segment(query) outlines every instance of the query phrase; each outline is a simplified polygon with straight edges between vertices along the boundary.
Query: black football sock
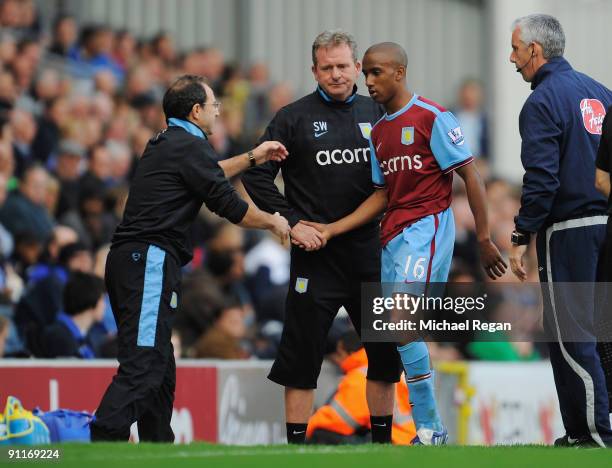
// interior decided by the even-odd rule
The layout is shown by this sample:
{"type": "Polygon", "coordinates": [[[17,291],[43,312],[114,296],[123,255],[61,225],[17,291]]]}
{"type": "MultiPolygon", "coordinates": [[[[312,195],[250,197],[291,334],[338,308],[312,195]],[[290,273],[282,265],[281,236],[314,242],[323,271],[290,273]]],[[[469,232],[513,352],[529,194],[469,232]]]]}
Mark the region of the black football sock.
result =
{"type": "Polygon", "coordinates": [[[386,415],[384,416],[370,416],[372,443],[391,443],[392,439],[392,423],[393,415],[386,415]]]}
{"type": "Polygon", "coordinates": [[[305,423],[286,423],[287,440],[289,444],[303,444],[305,443],[307,424],[305,423]]]}

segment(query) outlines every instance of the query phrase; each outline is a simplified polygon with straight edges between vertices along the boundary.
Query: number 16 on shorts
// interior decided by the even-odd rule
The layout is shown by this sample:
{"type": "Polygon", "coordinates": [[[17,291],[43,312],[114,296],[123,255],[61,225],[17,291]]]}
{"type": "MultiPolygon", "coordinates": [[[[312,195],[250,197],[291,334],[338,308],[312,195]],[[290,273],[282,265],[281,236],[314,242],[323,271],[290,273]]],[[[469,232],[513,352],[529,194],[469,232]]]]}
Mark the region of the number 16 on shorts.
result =
{"type": "Polygon", "coordinates": [[[405,281],[409,282],[416,281],[422,281],[426,279],[426,271],[428,260],[428,258],[424,257],[415,257],[415,261],[413,263],[413,256],[408,254],[404,270],[405,281]]]}

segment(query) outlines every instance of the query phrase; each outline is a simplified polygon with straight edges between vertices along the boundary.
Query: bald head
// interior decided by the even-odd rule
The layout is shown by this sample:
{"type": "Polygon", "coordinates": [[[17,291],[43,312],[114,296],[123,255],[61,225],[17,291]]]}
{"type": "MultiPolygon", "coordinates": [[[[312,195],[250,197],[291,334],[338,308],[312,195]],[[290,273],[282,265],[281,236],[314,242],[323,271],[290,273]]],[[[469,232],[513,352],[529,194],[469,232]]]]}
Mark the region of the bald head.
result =
{"type": "Polygon", "coordinates": [[[364,58],[369,55],[378,54],[387,58],[385,61],[392,63],[397,66],[407,67],[407,61],[408,63],[407,55],[403,47],[396,43],[392,42],[384,42],[375,44],[368,48],[364,56],[364,58]]]}
{"type": "Polygon", "coordinates": [[[366,52],[363,59],[362,70],[365,78],[365,82],[371,97],[378,103],[383,105],[389,111],[393,112],[400,103],[404,103],[405,99],[410,99],[411,95],[406,86],[407,64],[407,56],[405,51],[399,44],[391,42],[384,42],[371,46],[366,52]]]}

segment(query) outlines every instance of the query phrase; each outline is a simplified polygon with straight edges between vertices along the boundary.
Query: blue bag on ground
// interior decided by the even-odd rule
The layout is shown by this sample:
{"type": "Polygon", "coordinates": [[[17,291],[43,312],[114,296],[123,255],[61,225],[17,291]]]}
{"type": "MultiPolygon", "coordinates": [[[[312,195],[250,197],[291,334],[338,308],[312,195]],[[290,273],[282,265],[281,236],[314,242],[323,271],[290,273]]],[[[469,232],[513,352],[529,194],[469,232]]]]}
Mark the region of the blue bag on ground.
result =
{"type": "Polygon", "coordinates": [[[44,422],[38,417],[31,412],[24,409],[20,401],[14,397],[9,395],[4,413],[0,417],[0,445],[11,445],[15,444],[32,445],[40,445],[50,443],[49,431],[44,422]]]}
{"type": "Polygon", "coordinates": [[[45,423],[49,430],[51,443],[66,442],[90,442],[90,429],[89,425],[94,415],[87,412],[80,412],[64,409],[60,409],[48,412],[43,412],[37,408],[33,412],[45,423]]]}

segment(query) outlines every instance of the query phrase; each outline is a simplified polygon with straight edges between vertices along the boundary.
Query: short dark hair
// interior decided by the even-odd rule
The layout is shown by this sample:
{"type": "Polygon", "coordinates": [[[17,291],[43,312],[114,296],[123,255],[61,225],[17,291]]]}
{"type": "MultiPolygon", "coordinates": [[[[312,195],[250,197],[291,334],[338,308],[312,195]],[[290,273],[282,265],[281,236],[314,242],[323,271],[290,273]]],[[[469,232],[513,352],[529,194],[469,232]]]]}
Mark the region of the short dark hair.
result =
{"type": "Polygon", "coordinates": [[[75,243],[70,243],[64,246],[60,249],[58,259],[58,263],[63,266],[67,267],[70,260],[78,254],[85,251],[88,251],[87,247],[81,242],[73,242],[75,243]]]}
{"type": "Polygon", "coordinates": [[[71,316],[77,315],[88,309],[94,308],[97,304],[104,291],[104,283],[102,279],[90,273],[78,272],[73,272],[70,277],[64,288],[63,295],[63,304],[65,313],[71,316]]]}
{"type": "Polygon", "coordinates": [[[199,104],[203,105],[206,101],[206,94],[203,85],[206,83],[203,77],[195,75],[183,75],[176,80],[168,89],[164,95],[163,100],[163,110],[167,120],[173,118],[186,119],[195,104],[199,104]]]}

